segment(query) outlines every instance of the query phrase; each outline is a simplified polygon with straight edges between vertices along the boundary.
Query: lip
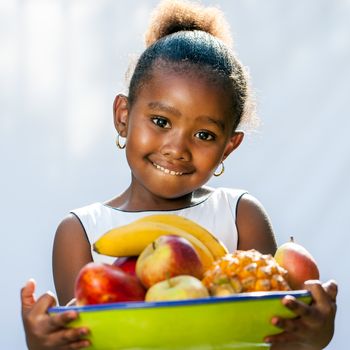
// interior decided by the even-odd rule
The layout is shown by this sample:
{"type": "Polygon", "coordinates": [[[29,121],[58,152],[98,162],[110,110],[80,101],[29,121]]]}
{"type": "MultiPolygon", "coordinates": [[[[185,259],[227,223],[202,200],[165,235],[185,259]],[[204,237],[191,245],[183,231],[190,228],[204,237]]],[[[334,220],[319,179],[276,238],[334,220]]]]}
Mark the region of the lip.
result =
{"type": "Polygon", "coordinates": [[[167,165],[158,163],[153,161],[151,161],[152,165],[158,170],[165,174],[173,176],[181,176],[189,173],[189,171],[186,171],[183,167],[179,167],[169,163],[167,165]]]}

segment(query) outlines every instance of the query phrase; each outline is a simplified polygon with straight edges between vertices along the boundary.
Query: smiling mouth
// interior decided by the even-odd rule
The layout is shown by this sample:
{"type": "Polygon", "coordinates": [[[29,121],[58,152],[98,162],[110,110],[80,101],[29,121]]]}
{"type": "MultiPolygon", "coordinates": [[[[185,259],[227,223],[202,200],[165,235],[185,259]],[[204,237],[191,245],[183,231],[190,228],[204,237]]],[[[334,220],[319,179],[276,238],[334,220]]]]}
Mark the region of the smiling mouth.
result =
{"type": "Polygon", "coordinates": [[[179,176],[183,175],[183,172],[177,172],[163,167],[153,162],[154,163],[152,163],[154,167],[166,174],[168,174],[174,176],[179,176]]]}

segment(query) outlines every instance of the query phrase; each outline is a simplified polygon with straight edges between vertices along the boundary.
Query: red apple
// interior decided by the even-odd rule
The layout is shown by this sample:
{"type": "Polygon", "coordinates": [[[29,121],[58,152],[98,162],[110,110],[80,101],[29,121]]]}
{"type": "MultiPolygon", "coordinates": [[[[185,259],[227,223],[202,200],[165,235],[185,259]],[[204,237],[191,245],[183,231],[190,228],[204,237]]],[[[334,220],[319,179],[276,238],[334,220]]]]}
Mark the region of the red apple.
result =
{"type": "Polygon", "coordinates": [[[286,279],[291,288],[294,290],[302,289],[305,281],[312,279],[319,279],[320,276],[316,261],[310,253],[302,246],[294,242],[293,237],[291,237],[291,241],[283,244],[278,248],[275,254],[275,259],[279,265],[286,269],[288,273],[286,279]]]}
{"type": "Polygon", "coordinates": [[[186,275],[181,275],[159,282],[155,284],[149,288],[146,294],[145,300],[148,302],[158,301],[181,300],[202,298],[209,297],[209,294],[207,289],[200,280],[192,276],[186,275]]]}
{"type": "Polygon", "coordinates": [[[156,283],[175,276],[182,275],[191,275],[200,279],[203,277],[204,268],[201,260],[194,246],[186,239],[182,237],[174,235],[164,235],[159,237],[144,249],[137,260],[136,267],[136,274],[144,286],[148,288],[156,283]]]}
{"type": "Polygon", "coordinates": [[[118,267],[107,264],[91,262],[87,264],[80,270],[75,283],[75,297],[77,301],[77,305],[86,305],[108,303],[116,302],[143,301],[145,296],[145,290],[137,278],[126,273],[118,267]]]}
{"type": "Polygon", "coordinates": [[[113,265],[118,267],[122,269],[125,272],[134,276],[136,276],[136,263],[138,256],[130,256],[126,257],[120,257],[116,259],[113,263],[113,265]]]}

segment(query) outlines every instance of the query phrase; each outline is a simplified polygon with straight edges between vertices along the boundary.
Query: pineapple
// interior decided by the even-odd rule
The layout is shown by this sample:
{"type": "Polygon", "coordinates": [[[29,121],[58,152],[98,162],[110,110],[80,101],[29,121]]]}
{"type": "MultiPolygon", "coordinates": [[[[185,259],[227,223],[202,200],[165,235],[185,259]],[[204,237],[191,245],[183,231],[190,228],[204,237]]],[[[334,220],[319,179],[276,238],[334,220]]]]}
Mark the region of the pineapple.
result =
{"type": "Polygon", "coordinates": [[[285,269],[278,265],[274,258],[270,254],[266,255],[262,254],[256,250],[252,249],[247,251],[238,250],[233,253],[228,254],[217,260],[213,264],[204,274],[203,283],[207,288],[212,296],[224,296],[243,292],[264,291],[286,291],[291,289],[285,279],[287,272],[285,269]]]}

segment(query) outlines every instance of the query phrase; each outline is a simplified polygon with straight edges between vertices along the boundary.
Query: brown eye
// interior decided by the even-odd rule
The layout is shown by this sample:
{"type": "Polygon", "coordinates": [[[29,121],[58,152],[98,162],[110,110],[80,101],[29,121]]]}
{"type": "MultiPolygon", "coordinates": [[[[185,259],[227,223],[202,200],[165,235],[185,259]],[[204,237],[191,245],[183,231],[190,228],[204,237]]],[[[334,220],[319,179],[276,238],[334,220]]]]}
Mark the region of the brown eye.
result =
{"type": "Polygon", "coordinates": [[[199,131],[201,132],[198,132],[194,135],[198,138],[205,141],[210,141],[215,140],[215,136],[208,132],[204,131],[199,131]]]}
{"type": "Polygon", "coordinates": [[[164,118],[160,117],[152,117],[151,119],[154,124],[162,128],[169,128],[170,126],[169,122],[164,118]]]}

